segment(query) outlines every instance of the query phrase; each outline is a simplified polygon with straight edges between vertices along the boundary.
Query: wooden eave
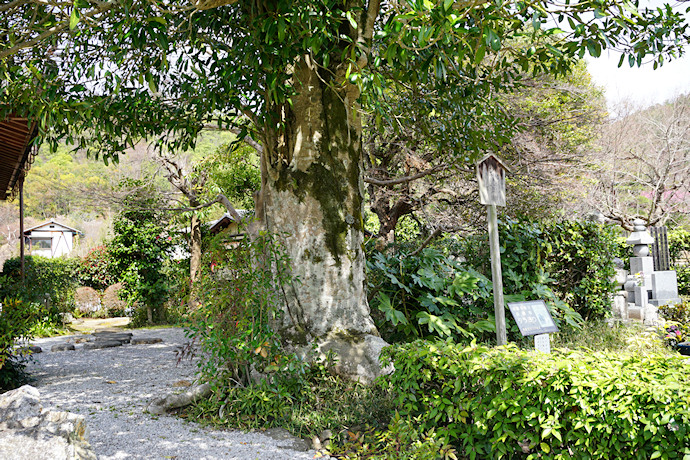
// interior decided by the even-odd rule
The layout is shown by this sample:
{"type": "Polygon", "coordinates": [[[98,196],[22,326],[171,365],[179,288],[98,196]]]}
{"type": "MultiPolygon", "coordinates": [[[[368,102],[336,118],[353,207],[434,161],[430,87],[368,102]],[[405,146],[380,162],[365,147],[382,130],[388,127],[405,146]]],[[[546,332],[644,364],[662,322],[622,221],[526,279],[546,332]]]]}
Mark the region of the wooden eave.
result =
{"type": "Polygon", "coordinates": [[[22,177],[29,168],[36,151],[32,142],[38,134],[38,128],[36,123],[32,123],[26,118],[11,115],[5,119],[0,121],[0,200],[6,200],[15,196],[18,190],[22,177]]]}

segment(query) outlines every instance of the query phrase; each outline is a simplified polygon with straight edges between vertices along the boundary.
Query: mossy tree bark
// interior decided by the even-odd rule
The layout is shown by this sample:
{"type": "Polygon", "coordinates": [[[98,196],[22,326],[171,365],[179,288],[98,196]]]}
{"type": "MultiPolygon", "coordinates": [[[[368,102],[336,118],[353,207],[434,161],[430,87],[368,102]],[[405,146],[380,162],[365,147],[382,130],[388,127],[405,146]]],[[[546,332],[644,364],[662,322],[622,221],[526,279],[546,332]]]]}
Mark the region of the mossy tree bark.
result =
{"type": "Polygon", "coordinates": [[[263,182],[263,209],[258,212],[268,230],[284,234],[285,245],[291,258],[294,280],[285,290],[286,310],[281,319],[281,334],[294,344],[304,344],[336,335],[355,339],[367,334],[378,335],[370,314],[365,291],[363,237],[363,200],[361,126],[356,104],[358,93],[356,87],[348,84],[331,84],[305,57],[295,64],[294,77],[297,93],[291,104],[282,107],[283,118],[280,131],[266,130],[262,162],[263,182]]]}

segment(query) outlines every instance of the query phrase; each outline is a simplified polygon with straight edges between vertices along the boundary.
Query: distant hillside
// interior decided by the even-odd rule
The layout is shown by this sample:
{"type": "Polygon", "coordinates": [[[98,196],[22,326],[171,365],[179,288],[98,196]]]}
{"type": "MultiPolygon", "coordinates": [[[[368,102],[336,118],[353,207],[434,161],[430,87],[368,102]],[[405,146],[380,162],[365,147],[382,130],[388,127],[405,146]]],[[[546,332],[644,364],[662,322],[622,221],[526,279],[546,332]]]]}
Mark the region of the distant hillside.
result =
{"type": "MultiPolygon", "coordinates": [[[[177,193],[166,179],[160,166],[154,159],[156,154],[146,144],[142,143],[120,155],[118,164],[111,162],[107,165],[101,160],[86,157],[83,152],[74,152],[66,145],[60,145],[56,152],[50,152],[47,146],[42,146],[27,176],[24,189],[25,211],[25,229],[53,218],[64,224],[80,229],[85,235],[75,247],[75,255],[83,255],[91,248],[99,244],[108,234],[113,216],[119,211],[122,193],[117,186],[124,178],[152,180],[159,191],[173,199],[177,193]]],[[[5,259],[19,255],[19,201],[17,197],[13,202],[0,202],[0,268],[5,259]]],[[[183,155],[192,161],[198,161],[215,152],[219,146],[232,142],[235,135],[222,131],[209,131],[202,134],[194,150],[183,155]]]]}

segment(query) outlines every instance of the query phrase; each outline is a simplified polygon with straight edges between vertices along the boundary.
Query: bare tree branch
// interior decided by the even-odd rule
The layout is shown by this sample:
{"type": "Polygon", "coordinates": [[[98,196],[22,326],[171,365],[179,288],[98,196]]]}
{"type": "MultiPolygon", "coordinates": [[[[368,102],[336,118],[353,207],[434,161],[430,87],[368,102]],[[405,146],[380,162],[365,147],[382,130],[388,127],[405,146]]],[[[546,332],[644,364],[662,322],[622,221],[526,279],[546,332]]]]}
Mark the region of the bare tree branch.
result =
{"type": "Polygon", "coordinates": [[[165,208],[164,209],[165,211],[188,212],[200,210],[211,206],[219,203],[223,205],[226,209],[228,213],[236,222],[240,222],[242,219],[236,209],[225,195],[219,194],[216,198],[212,200],[194,207],[165,208]]]}
{"type": "Polygon", "coordinates": [[[446,164],[441,166],[437,166],[427,170],[421,172],[412,176],[406,176],[394,179],[385,180],[381,180],[368,177],[363,178],[364,182],[379,186],[390,186],[410,182],[424,177],[447,168],[446,164]]]}
{"type": "MultiPolygon", "coordinates": [[[[249,136],[245,136],[242,140],[244,142],[248,145],[256,150],[260,154],[262,154],[264,149],[262,145],[258,142],[253,139],[249,136]]],[[[205,124],[203,127],[210,130],[225,130],[233,133],[237,135],[241,135],[241,129],[236,127],[221,128],[216,125],[212,124],[205,124]]]]}

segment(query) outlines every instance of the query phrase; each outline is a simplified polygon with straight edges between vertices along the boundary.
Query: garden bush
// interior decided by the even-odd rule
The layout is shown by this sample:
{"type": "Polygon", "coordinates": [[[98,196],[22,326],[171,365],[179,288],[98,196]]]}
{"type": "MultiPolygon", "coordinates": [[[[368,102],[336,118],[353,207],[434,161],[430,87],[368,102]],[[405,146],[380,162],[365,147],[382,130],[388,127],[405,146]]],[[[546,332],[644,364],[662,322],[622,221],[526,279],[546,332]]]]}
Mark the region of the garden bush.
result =
{"type": "Polygon", "coordinates": [[[679,295],[684,296],[690,296],[690,265],[673,265],[669,268],[676,271],[677,279],[678,291],[679,295]]]}
{"type": "Polygon", "coordinates": [[[663,329],[664,338],[667,345],[674,349],[680,343],[690,341],[690,301],[685,301],[679,304],[675,304],[663,305],[659,307],[659,314],[665,321],[663,329]]]}
{"type": "Polygon", "coordinates": [[[383,338],[389,342],[405,341],[427,336],[465,338],[496,330],[492,310],[484,307],[491,295],[491,281],[471,268],[464,268],[459,262],[435,249],[427,248],[413,257],[404,249],[388,254],[381,252],[370,253],[367,262],[369,299],[378,328],[383,338]]]}
{"type": "Polygon", "coordinates": [[[669,230],[667,235],[669,247],[669,255],[671,263],[674,265],[690,263],[690,232],[682,228],[678,228],[669,230]]]}
{"type": "Polygon", "coordinates": [[[613,262],[617,249],[616,227],[600,225],[592,222],[562,220],[549,222],[542,225],[542,232],[546,236],[548,252],[546,269],[555,281],[552,287],[560,297],[585,319],[593,319],[607,317],[612,307],[610,297],[615,287],[612,278],[615,274],[613,262]]]}
{"type": "Polygon", "coordinates": [[[34,303],[39,307],[36,327],[40,326],[43,331],[40,335],[55,332],[63,325],[62,314],[74,312],[75,306],[75,292],[78,285],[78,259],[64,258],[46,258],[38,256],[26,256],[25,261],[25,282],[22,282],[20,272],[20,258],[14,258],[6,260],[3,267],[3,276],[0,282],[0,298],[17,298],[29,303],[34,303]]]}
{"type": "Polygon", "coordinates": [[[160,196],[155,193],[151,185],[147,185],[141,181],[130,180],[124,184],[136,190],[125,198],[123,210],[115,217],[113,224],[113,237],[106,245],[112,261],[111,269],[114,277],[123,283],[121,294],[126,301],[128,309],[132,316],[132,324],[137,325],[165,322],[166,318],[164,307],[168,293],[168,279],[165,270],[176,244],[172,235],[165,233],[165,217],[161,209],[164,207],[160,196]]]}
{"type": "Polygon", "coordinates": [[[38,312],[35,304],[15,299],[5,298],[0,307],[0,391],[11,390],[25,383],[26,377],[23,371],[24,367],[22,357],[15,354],[13,347],[19,339],[30,339],[31,330],[38,319],[38,312]]]}
{"type": "Polygon", "coordinates": [[[683,371],[685,364],[680,357],[668,356],[557,350],[551,354],[523,351],[512,345],[492,349],[476,344],[466,347],[447,342],[418,342],[384,348],[383,357],[392,361],[396,372],[377,383],[393,392],[396,410],[405,418],[417,420],[417,431],[424,433],[433,428],[463,455],[471,459],[505,458],[548,459],[601,459],[620,458],[643,459],[690,459],[690,374],[683,371]]]}
{"type": "Polygon", "coordinates": [[[200,370],[204,380],[226,384],[230,382],[243,386],[249,385],[252,366],[263,369],[270,365],[271,370],[285,358],[280,350],[281,346],[278,335],[273,331],[274,319],[281,313],[279,293],[289,274],[287,259],[282,248],[271,234],[264,233],[251,240],[247,238],[234,244],[232,235],[222,232],[209,242],[208,250],[204,253],[197,282],[199,286],[199,306],[192,319],[190,333],[206,357],[200,370]]]}
{"type": "Polygon", "coordinates": [[[80,285],[90,287],[102,291],[119,281],[116,278],[113,257],[107,246],[101,245],[91,249],[85,257],[80,261],[78,274],[80,285]]]}
{"type": "MultiPolygon", "coordinates": [[[[367,271],[369,299],[375,319],[383,337],[391,342],[436,336],[442,338],[451,337],[455,340],[471,337],[484,341],[491,340],[495,325],[488,240],[484,235],[459,239],[448,238],[415,254],[403,247],[388,248],[383,252],[368,248],[367,271]]],[[[616,286],[611,280],[615,272],[613,262],[618,246],[614,229],[589,222],[565,221],[539,222],[506,219],[499,224],[505,301],[510,302],[541,299],[545,301],[557,325],[562,328],[579,328],[584,318],[594,319],[606,317],[610,310],[610,296],[616,286]]],[[[521,341],[521,334],[509,313],[506,317],[509,340],[521,341]]]]}
{"type": "Polygon", "coordinates": [[[682,228],[679,228],[668,231],[669,254],[671,265],[671,269],[676,271],[678,287],[678,294],[685,296],[690,296],[690,232],[682,228]]]}
{"type": "MultiPolygon", "coordinates": [[[[590,222],[560,220],[537,222],[526,219],[516,219],[504,218],[499,224],[504,289],[507,301],[544,299],[558,323],[562,318],[564,324],[573,326],[579,324],[583,318],[593,319],[606,317],[610,310],[610,297],[615,287],[611,279],[615,273],[613,259],[619,251],[615,228],[590,222]]],[[[453,248],[467,259],[467,263],[482,273],[490,274],[490,259],[487,237],[466,238],[453,248]]]]}

